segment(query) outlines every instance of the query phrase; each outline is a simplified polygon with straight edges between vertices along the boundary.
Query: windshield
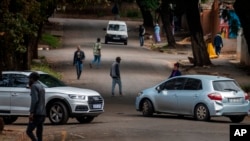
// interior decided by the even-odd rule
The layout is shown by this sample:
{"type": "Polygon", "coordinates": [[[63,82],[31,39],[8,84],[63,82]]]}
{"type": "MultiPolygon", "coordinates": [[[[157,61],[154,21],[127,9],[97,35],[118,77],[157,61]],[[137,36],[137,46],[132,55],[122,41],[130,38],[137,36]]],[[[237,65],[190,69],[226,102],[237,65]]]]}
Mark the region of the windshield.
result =
{"type": "Polygon", "coordinates": [[[221,91],[236,91],[236,92],[241,90],[237,83],[235,81],[229,80],[224,80],[222,81],[214,81],[213,84],[214,90],[221,91]]]}
{"type": "Polygon", "coordinates": [[[109,24],[108,30],[115,31],[126,31],[126,29],[125,25],[113,24],[109,24]]]}
{"type": "Polygon", "coordinates": [[[59,87],[66,86],[63,82],[56,78],[50,75],[46,74],[40,74],[40,76],[39,81],[45,85],[46,86],[50,88],[51,87],[59,87]]]}

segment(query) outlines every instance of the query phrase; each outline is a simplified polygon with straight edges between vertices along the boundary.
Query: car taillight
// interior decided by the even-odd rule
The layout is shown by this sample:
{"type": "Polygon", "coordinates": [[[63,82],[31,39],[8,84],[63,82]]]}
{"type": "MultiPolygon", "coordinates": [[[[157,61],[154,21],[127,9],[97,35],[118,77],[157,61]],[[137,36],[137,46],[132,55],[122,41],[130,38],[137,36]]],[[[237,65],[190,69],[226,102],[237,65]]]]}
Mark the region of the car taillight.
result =
{"type": "Polygon", "coordinates": [[[212,100],[216,100],[221,101],[222,100],[222,96],[218,93],[210,93],[212,94],[208,94],[208,97],[212,100]]]}
{"type": "Polygon", "coordinates": [[[245,100],[249,100],[249,97],[248,93],[245,93],[245,100]]]}

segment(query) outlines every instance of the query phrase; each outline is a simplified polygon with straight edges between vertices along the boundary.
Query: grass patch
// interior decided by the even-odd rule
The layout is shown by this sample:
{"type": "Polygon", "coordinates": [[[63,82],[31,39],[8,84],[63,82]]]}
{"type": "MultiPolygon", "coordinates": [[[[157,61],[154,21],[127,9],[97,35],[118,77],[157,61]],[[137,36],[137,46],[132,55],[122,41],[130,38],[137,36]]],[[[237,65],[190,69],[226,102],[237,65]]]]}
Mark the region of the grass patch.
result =
{"type": "Polygon", "coordinates": [[[63,78],[62,77],[62,75],[51,68],[44,57],[42,57],[38,60],[40,61],[33,61],[31,65],[31,70],[36,71],[42,71],[51,75],[59,79],[63,78]]]}
{"type": "Polygon", "coordinates": [[[48,45],[53,48],[58,48],[60,46],[60,42],[59,38],[47,33],[44,33],[41,38],[41,42],[48,45]]]}

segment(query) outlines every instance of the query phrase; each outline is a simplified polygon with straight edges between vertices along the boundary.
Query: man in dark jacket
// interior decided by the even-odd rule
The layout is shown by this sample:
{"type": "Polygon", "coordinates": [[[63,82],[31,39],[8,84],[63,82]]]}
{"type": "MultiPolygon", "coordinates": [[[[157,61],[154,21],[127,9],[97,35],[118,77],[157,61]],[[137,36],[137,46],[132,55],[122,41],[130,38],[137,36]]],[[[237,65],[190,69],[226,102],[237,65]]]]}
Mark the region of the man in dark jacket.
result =
{"type": "Polygon", "coordinates": [[[120,66],[119,66],[121,59],[120,57],[116,57],[116,61],[112,64],[110,71],[110,75],[112,78],[112,96],[114,96],[114,92],[115,86],[117,83],[119,87],[119,92],[122,97],[122,87],[120,75],[120,66]]]}
{"type": "Polygon", "coordinates": [[[217,56],[219,56],[221,51],[222,46],[223,48],[223,43],[222,38],[219,32],[214,38],[214,42],[213,42],[217,56]]]}
{"type": "Polygon", "coordinates": [[[80,78],[83,68],[83,63],[85,59],[85,55],[83,51],[81,50],[80,45],[76,48],[78,49],[74,52],[73,65],[77,66],[76,67],[77,77],[78,80],[80,78]]]}
{"type": "Polygon", "coordinates": [[[140,25],[139,30],[139,36],[140,46],[142,47],[144,44],[144,39],[145,31],[145,27],[142,25],[140,25]]]}
{"type": "Polygon", "coordinates": [[[45,98],[45,90],[44,88],[38,81],[40,75],[36,72],[32,72],[29,76],[29,84],[31,91],[30,96],[31,94],[31,98],[30,113],[28,126],[26,132],[32,141],[42,141],[43,127],[44,122],[46,117],[45,98]],[[33,131],[36,127],[36,138],[35,135],[33,133],[33,131]]]}

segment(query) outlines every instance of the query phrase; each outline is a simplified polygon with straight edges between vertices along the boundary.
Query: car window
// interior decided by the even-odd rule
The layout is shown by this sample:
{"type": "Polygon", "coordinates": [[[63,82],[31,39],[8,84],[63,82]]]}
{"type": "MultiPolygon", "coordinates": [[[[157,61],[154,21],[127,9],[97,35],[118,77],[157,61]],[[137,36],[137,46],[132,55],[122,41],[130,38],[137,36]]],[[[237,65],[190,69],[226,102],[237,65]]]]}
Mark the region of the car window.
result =
{"type": "Polygon", "coordinates": [[[165,82],[164,84],[163,82],[163,86],[160,86],[164,89],[171,90],[182,90],[185,82],[186,78],[174,78],[170,80],[165,82]]]}
{"type": "Polygon", "coordinates": [[[9,78],[10,78],[8,86],[12,87],[25,88],[26,88],[29,82],[29,80],[27,76],[22,74],[9,74],[9,78]]]}
{"type": "Polygon", "coordinates": [[[66,86],[63,82],[56,78],[50,75],[46,74],[40,74],[40,76],[39,81],[45,85],[47,87],[57,87],[66,86]]]}
{"type": "Polygon", "coordinates": [[[3,74],[2,77],[0,74],[0,87],[8,87],[9,81],[8,76],[3,74]]]}
{"type": "Polygon", "coordinates": [[[125,25],[113,24],[109,24],[108,30],[115,31],[125,31],[126,29],[125,25]]]}
{"type": "Polygon", "coordinates": [[[184,89],[185,90],[201,90],[202,89],[202,85],[201,80],[192,78],[188,78],[185,84],[184,89]]]}
{"type": "Polygon", "coordinates": [[[239,91],[241,90],[237,83],[235,81],[231,80],[222,80],[220,81],[215,81],[213,82],[213,86],[214,90],[221,91],[239,91]]]}

